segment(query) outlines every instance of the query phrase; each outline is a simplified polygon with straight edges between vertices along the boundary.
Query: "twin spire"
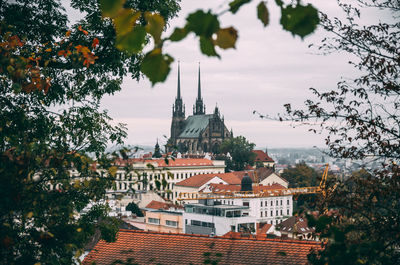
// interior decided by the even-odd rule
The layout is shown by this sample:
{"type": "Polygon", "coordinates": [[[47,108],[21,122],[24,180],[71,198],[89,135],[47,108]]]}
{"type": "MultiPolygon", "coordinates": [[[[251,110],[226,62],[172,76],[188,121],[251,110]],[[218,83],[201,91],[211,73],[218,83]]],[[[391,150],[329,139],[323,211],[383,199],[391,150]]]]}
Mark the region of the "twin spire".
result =
{"type": "MultiPolygon", "coordinates": [[[[176,117],[185,117],[185,107],[182,100],[181,96],[180,77],[180,65],[178,60],[178,71],[177,96],[175,100],[175,104],[173,106],[173,116],[176,117]]],[[[193,115],[204,115],[205,113],[205,106],[203,102],[203,100],[201,96],[201,86],[200,67],[200,63],[199,61],[198,78],[198,93],[195,104],[193,107],[193,115]]]]}

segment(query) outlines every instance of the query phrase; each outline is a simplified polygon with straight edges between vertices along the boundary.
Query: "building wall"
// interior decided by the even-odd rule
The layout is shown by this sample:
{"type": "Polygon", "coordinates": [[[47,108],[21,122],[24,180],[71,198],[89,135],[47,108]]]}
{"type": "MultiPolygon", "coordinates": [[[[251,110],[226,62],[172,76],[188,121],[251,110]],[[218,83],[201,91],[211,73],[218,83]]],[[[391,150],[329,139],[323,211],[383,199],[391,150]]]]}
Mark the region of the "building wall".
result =
{"type": "Polygon", "coordinates": [[[175,193],[172,192],[176,183],[195,175],[204,174],[213,174],[224,173],[225,167],[224,161],[219,161],[213,160],[213,165],[195,166],[184,166],[164,168],[159,168],[156,163],[151,163],[154,168],[150,168],[144,163],[137,163],[133,164],[134,171],[128,173],[121,168],[117,170],[115,185],[116,188],[108,191],[117,193],[126,192],[131,189],[136,190],[154,190],[156,187],[155,180],[161,181],[164,177],[168,183],[166,190],[171,191],[163,194],[165,198],[175,201],[175,193]],[[143,177],[144,173],[147,177],[147,184],[143,184],[143,177]]]}
{"type": "Polygon", "coordinates": [[[153,231],[169,233],[182,233],[183,231],[183,222],[182,215],[180,214],[175,214],[156,211],[146,211],[145,217],[146,227],[145,229],[149,231],[153,231]],[[155,224],[149,221],[149,218],[157,219],[159,220],[159,224],[155,224]],[[167,221],[172,221],[177,223],[177,225],[175,226],[168,224],[167,225],[167,221]]]}
{"type": "Polygon", "coordinates": [[[279,184],[285,187],[286,188],[288,188],[289,183],[285,181],[275,173],[273,173],[270,175],[262,181],[259,183],[262,185],[267,186],[272,184],[275,183],[279,184]]]}
{"type": "Polygon", "coordinates": [[[196,232],[202,234],[209,234],[209,232],[213,230],[206,227],[203,230],[201,226],[194,227],[190,224],[192,220],[203,222],[212,223],[214,224],[214,232],[216,236],[221,236],[225,234],[230,231],[232,226],[236,227],[235,228],[235,232],[239,230],[238,226],[241,224],[247,224],[252,223],[256,228],[256,223],[257,221],[255,217],[249,216],[245,216],[233,218],[218,216],[206,215],[193,213],[189,213],[185,212],[183,215],[183,219],[185,224],[184,229],[184,233],[194,233],[196,232]]]}
{"type": "Polygon", "coordinates": [[[257,218],[257,222],[264,222],[275,225],[285,220],[293,215],[293,198],[291,194],[287,196],[266,197],[262,198],[248,198],[226,199],[218,199],[223,204],[244,206],[248,206],[243,203],[248,203],[249,209],[250,210],[249,215],[257,218]]]}

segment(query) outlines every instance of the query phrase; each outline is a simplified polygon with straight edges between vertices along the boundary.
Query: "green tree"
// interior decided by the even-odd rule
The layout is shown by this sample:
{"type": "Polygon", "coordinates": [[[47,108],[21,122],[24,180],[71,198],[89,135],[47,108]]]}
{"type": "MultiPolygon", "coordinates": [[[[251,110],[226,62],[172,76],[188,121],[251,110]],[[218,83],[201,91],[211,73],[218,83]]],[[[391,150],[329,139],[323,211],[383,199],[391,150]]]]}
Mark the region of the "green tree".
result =
{"type": "Polygon", "coordinates": [[[289,181],[289,186],[290,188],[295,187],[309,187],[317,185],[317,178],[319,174],[312,168],[308,166],[305,162],[301,162],[301,163],[295,165],[295,167],[290,167],[284,170],[284,172],[280,175],[284,178],[289,181]]]}
{"type": "Polygon", "coordinates": [[[138,206],[138,205],[133,202],[129,203],[126,207],[126,210],[129,211],[130,211],[135,214],[139,217],[143,217],[144,216],[142,212],[138,206]]]}
{"type": "Polygon", "coordinates": [[[379,161],[378,166],[372,168],[365,160],[365,172],[357,172],[344,181],[331,185],[333,191],[325,198],[319,197],[318,203],[322,213],[325,208],[336,210],[322,215],[318,219],[310,218],[321,238],[327,241],[324,248],[310,255],[310,261],[315,264],[400,264],[400,235],[400,171],[398,166],[400,158],[400,118],[399,114],[400,76],[399,52],[400,48],[400,26],[398,19],[400,8],[399,1],[377,0],[357,1],[357,7],[340,2],[340,7],[344,10],[345,19],[331,18],[321,13],[321,25],[329,32],[331,37],[324,40],[318,48],[327,53],[336,52],[351,54],[350,64],[360,71],[355,79],[342,79],[335,89],[322,91],[312,88],[315,98],[307,100],[303,109],[293,109],[290,103],[286,105],[287,115],[280,118],[317,125],[328,133],[326,140],[329,155],[336,158],[365,159],[379,161]],[[375,12],[376,22],[368,23],[360,19],[364,11],[375,12]]]}
{"type": "Polygon", "coordinates": [[[244,136],[240,136],[224,140],[220,146],[220,153],[224,154],[227,160],[229,160],[232,162],[227,163],[227,167],[226,170],[231,171],[231,170],[238,171],[244,170],[247,165],[254,165],[255,154],[251,151],[254,149],[255,145],[254,143],[250,143],[244,136]],[[231,158],[227,158],[226,156],[229,152],[231,158]]]}
{"type": "MultiPolygon", "coordinates": [[[[0,264],[73,264],[81,254],[84,245],[98,228],[105,240],[114,240],[118,223],[107,216],[107,207],[101,204],[94,206],[85,213],[81,212],[88,204],[100,201],[104,196],[105,190],[112,187],[117,168],[111,163],[117,156],[104,153],[108,142],[121,144],[126,133],[123,125],[112,126],[107,112],[98,110],[102,96],[119,91],[123,76],[130,74],[134,79],[140,76],[141,54],[130,55],[115,48],[116,36],[111,21],[102,19],[97,1],[71,1],[73,7],[84,12],[85,17],[69,27],[68,17],[59,1],[2,1],[0,5],[0,190],[0,264]]],[[[130,1],[127,5],[139,10],[143,9],[160,12],[166,19],[174,16],[179,9],[175,1],[163,1],[164,4],[150,4],[146,1],[130,1]]]]}

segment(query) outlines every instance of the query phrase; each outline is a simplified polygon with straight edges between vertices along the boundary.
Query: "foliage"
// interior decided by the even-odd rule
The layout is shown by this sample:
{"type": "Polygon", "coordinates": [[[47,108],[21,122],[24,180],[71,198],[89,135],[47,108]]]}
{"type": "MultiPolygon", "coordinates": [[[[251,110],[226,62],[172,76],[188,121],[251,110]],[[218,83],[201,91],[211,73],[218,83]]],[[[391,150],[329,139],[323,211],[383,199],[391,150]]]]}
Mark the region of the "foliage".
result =
{"type": "Polygon", "coordinates": [[[290,167],[284,170],[284,172],[280,175],[289,182],[289,186],[290,188],[295,187],[309,187],[317,185],[317,181],[318,173],[312,168],[308,166],[305,162],[301,162],[301,163],[295,165],[295,167],[290,167]]]}
{"type": "Polygon", "coordinates": [[[138,205],[133,202],[129,203],[126,207],[126,210],[129,211],[130,211],[135,214],[139,217],[143,217],[144,216],[142,212],[138,206],[138,205]]]}
{"type": "MultiPolygon", "coordinates": [[[[211,11],[197,10],[186,17],[186,23],[183,27],[174,29],[172,33],[168,36],[163,37],[162,32],[166,24],[164,15],[153,12],[148,12],[150,9],[140,10],[129,5],[133,1],[128,1],[120,0],[116,1],[108,0],[101,0],[100,4],[103,16],[105,21],[112,21],[115,27],[116,35],[116,47],[120,50],[132,54],[140,53],[148,42],[146,34],[151,35],[153,42],[153,49],[148,52],[143,59],[141,70],[143,74],[147,76],[153,85],[159,82],[165,81],[170,71],[170,65],[174,60],[171,55],[163,53],[163,47],[165,42],[174,42],[182,40],[191,33],[197,36],[199,40],[199,46],[202,53],[208,56],[214,56],[220,58],[216,48],[224,49],[235,48],[235,44],[238,38],[237,30],[233,27],[221,28],[219,19],[225,12],[237,13],[242,6],[252,1],[250,0],[232,0],[228,5],[225,10],[217,14],[211,11]]],[[[280,7],[281,13],[280,23],[284,29],[302,38],[314,32],[319,22],[318,10],[310,4],[304,5],[300,1],[292,2],[286,5],[282,0],[276,0],[275,3],[280,7]]],[[[269,12],[265,1],[260,1],[257,7],[257,17],[262,23],[265,28],[269,23],[269,12]]]]}
{"type": "Polygon", "coordinates": [[[254,149],[255,145],[254,143],[250,143],[244,136],[239,136],[224,140],[220,146],[220,153],[227,155],[229,153],[231,157],[231,164],[227,164],[226,170],[231,171],[229,170],[239,171],[244,170],[247,165],[254,165],[255,154],[251,151],[254,149]],[[227,167],[232,166],[229,168],[227,167]]]}
{"type": "Polygon", "coordinates": [[[354,57],[349,63],[361,72],[359,76],[351,80],[345,79],[337,83],[337,88],[330,91],[321,91],[311,88],[317,100],[306,100],[304,109],[293,109],[290,103],[286,105],[287,116],[280,116],[282,120],[291,120],[296,122],[317,124],[329,134],[326,139],[330,155],[339,158],[362,159],[371,159],[380,161],[380,166],[375,168],[364,167],[369,172],[357,172],[344,181],[338,181],[326,198],[320,197],[318,203],[321,212],[327,208],[332,210],[316,219],[310,217],[310,221],[314,221],[318,232],[326,244],[324,250],[310,254],[310,261],[315,264],[400,264],[400,236],[400,177],[398,165],[400,157],[400,118],[399,114],[400,76],[399,52],[400,26],[398,19],[400,6],[398,1],[376,0],[358,1],[359,8],[339,2],[346,15],[344,21],[337,18],[331,19],[325,14],[321,14],[321,25],[333,36],[323,40],[319,48],[322,52],[346,52],[354,57]],[[360,7],[379,13],[379,22],[365,26],[360,18],[363,11],[360,7]]]}
{"type": "MultiPolygon", "coordinates": [[[[116,222],[108,217],[106,206],[96,205],[87,212],[81,212],[89,203],[101,200],[104,196],[105,190],[111,188],[115,179],[116,167],[111,163],[117,156],[105,153],[106,143],[121,143],[126,134],[123,124],[112,126],[107,112],[98,110],[102,96],[119,91],[123,76],[129,73],[134,78],[138,78],[142,54],[129,55],[116,49],[116,36],[111,21],[102,19],[97,1],[72,1],[72,6],[84,12],[85,18],[69,27],[67,16],[59,1],[25,1],[1,2],[0,9],[0,170],[0,191],[2,195],[0,201],[0,264],[72,264],[80,256],[84,245],[97,228],[105,240],[115,239],[116,222]]],[[[160,5],[147,10],[163,13],[165,18],[173,16],[178,10],[176,2],[174,6],[160,5]]],[[[148,1],[131,1],[126,4],[141,11],[148,1]]]]}

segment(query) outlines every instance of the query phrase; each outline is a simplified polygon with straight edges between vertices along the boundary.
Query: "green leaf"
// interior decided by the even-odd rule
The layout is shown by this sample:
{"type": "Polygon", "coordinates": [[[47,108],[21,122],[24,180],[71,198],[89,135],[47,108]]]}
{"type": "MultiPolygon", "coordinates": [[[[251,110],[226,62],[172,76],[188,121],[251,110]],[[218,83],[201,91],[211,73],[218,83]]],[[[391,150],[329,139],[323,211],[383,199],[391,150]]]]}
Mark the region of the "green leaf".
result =
{"type": "Polygon", "coordinates": [[[178,41],[179,41],[183,39],[187,36],[188,33],[185,28],[175,28],[173,32],[169,38],[170,40],[175,42],[178,41]]]}
{"type": "Polygon", "coordinates": [[[145,25],[146,32],[153,36],[155,42],[157,45],[160,41],[162,32],[164,28],[165,24],[164,18],[160,15],[156,13],[153,14],[149,12],[145,12],[145,18],[147,23],[146,27],[145,25]]]}
{"type": "Polygon", "coordinates": [[[135,25],[135,23],[140,16],[142,12],[137,12],[131,9],[125,9],[118,13],[118,15],[113,19],[117,35],[123,35],[131,31],[132,29],[135,25]]]}
{"type": "Polygon", "coordinates": [[[213,41],[211,38],[207,38],[203,36],[201,36],[200,39],[200,48],[202,53],[208,56],[215,56],[219,58],[221,57],[216,53],[213,41]]]}
{"type": "Polygon", "coordinates": [[[230,10],[234,15],[238,10],[239,10],[241,6],[245,4],[250,2],[252,0],[235,0],[230,3],[229,2],[230,10]]]}
{"type": "Polygon", "coordinates": [[[280,22],[284,29],[290,32],[294,35],[299,35],[301,38],[314,32],[319,22],[318,10],[310,4],[306,6],[300,5],[302,4],[297,4],[294,8],[291,4],[285,8],[282,8],[282,16],[280,22]]]}
{"type": "Polygon", "coordinates": [[[220,29],[217,33],[216,44],[217,45],[223,49],[234,48],[235,48],[235,44],[238,37],[237,31],[233,27],[229,27],[229,28],[220,29]]]}
{"type": "Polygon", "coordinates": [[[257,16],[261,21],[263,23],[264,27],[268,25],[269,23],[269,12],[264,2],[263,1],[259,3],[257,7],[257,16]]]}
{"type": "Polygon", "coordinates": [[[123,5],[125,2],[125,0],[100,0],[100,8],[103,16],[106,17],[111,17],[111,18],[115,17],[123,6],[123,5]]]}
{"type": "Polygon", "coordinates": [[[140,52],[143,48],[145,41],[146,32],[143,26],[138,26],[134,27],[131,31],[124,35],[117,35],[116,44],[116,46],[119,50],[128,52],[129,53],[136,53],[140,52]]]}
{"type": "Polygon", "coordinates": [[[141,65],[141,69],[142,73],[146,75],[152,83],[153,85],[158,82],[164,82],[171,68],[170,69],[170,65],[173,61],[173,58],[167,54],[162,54],[160,49],[154,49],[154,50],[146,54],[143,60],[141,65]]]}
{"type": "Polygon", "coordinates": [[[220,25],[217,16],[210,13],[210,11],[209,10],[206,14],[203,10],[199,10],[194,13],[190,14],[187,18],[186,30],[194,32],[195,34],[199,36],[203,36],[209,38],[216,32],[218,31],[220,25]]]}

